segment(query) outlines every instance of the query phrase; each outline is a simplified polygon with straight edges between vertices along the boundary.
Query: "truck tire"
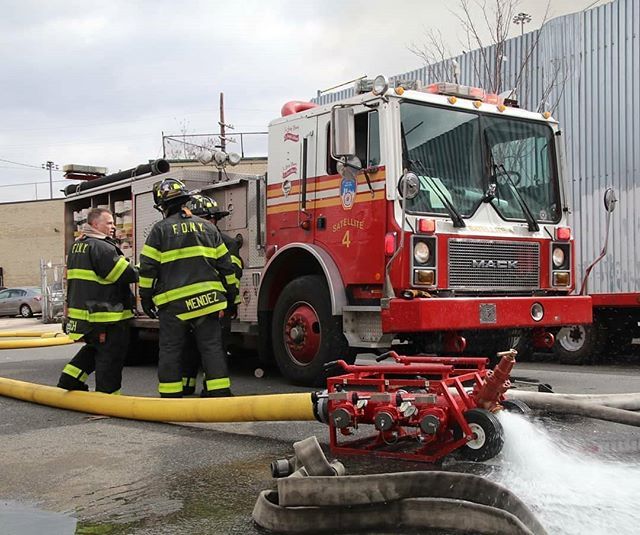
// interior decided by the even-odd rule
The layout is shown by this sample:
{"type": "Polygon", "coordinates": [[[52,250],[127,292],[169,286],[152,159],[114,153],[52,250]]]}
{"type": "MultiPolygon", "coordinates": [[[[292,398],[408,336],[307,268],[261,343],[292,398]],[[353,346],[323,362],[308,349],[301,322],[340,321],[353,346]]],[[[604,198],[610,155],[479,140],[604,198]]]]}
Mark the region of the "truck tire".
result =
{"type": "Polygon", "coordinates": [[[596,324],[588,325],[575,325],[562,327],[558,332],[554,346],[554,352],[559,361],[564,364],[579,365],[589,363],[602,349],[602,337],[596,324]]]}
{"type": "Polygon", "coordinates": [[[313,386],[321,386],[325,384],[326,376],[324,372],[324,366],[327,362],[349,358],[348,346],[342,330],[342,317],[332,317],[329,291],[323,277],[316,275],[306,275],[295,279],[285,286],[275,305],[272,326],[272,339],[275,360],[281,372],[286,378],[295,383],[313,386]]]}

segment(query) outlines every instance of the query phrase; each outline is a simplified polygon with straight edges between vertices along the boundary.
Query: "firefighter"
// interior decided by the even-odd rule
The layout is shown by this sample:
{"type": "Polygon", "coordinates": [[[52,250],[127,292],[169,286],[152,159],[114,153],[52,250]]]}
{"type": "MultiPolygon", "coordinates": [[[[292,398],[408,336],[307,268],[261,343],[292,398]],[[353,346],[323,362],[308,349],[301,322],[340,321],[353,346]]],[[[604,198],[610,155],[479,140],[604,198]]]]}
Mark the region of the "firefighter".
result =
{"type": "Polygon", "coordinates": [[[183,182],[169,177],[153,186],[154,206],[163,213],[164,218],[152,227],[140,256],[140,295],[144,312],[151,317],[156,317],[160,320],[159,341],[160,348],[158,369],[160,397],[182,397],[184,393],[181,366],[181,356],[188,332],[192,331],[201,357],[205,375],[202,397],[224,397],[232,395],[222,343],[219,318],[227,307],[227,299],[233,303],[236,288],[226,281],[235,275],[228,251],[217,229],[206,221],[192,214],[185,205],[191,197],[183,182]]]}
{"type": "MultiPolygon", "coordinates": [[[[220,231],[221,236],[229,251],[235,272],[234,276],[226,278],[227,283],[236,287],[236,296],[233,303],[228,304],[226,312],[220,320],[222,331],[223,349],[228,353],[231,325],[231,320],[237,316],[237,307],[240,302],[239,288],[243,270],[243,263],[239,254],[241,243],[236,239],[220,231]]],[[[187,206],[192,214],[211,221],[216,227],[219,220],[229,215],[229,211],[221,211],[214,199],[201,195],[194,195],[187,206]]],[[[183,354],[183,382],[185,395],[194,393],[195,389],[199,361],[197,348],[190,338],[186,344],[183,354]]]]}
{"type": "Polygon", "coordinates": [[[96,391],[112,394],[120,394],[122,369],[129,342],[129,320],[133,317],[134,299],[129,284],[138,281],[137,271],[123,255],[113,238],[114,222],[111,211],[101,208],[90,209],[81,237],[70,248],[67,258],[67,314],[65,320],[65,331],[72,340],[82,340],[86,343],[63,370],[57,386],[69,390],[88,390],[85,380],[95,369],[96,391]]]}

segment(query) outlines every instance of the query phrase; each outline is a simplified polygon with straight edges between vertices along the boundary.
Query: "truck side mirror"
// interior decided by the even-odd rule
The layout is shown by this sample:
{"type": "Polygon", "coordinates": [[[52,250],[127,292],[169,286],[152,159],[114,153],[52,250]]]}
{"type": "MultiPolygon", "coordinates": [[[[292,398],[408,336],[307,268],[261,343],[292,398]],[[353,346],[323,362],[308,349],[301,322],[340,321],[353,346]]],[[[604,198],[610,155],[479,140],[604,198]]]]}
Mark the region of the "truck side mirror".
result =
{"type": "Polygon", "coordinates": [[[418,194],[420,190],[420,182],[418,177],[415,173],[411,172],[406,172],[400,179],[398,186],[398,191],[401,198],[407,199],[411,199],[415,198],[418,194]]]}
{"type": "Polygon", "coordinates": [[[355,143],[355,120],[354,109],[351,107],[335,107],[332,109],[331,124],[332,154],[335,159],[352,156],[355,156],[356,152],[355,143]]]}
{"type": "Polygon", "coordinates": [[[613,188],[607,188],[604,194],[604,204],[605,208],[608,213],[612,213],[614,211],[616,203],[618,202],[613,188]]]}

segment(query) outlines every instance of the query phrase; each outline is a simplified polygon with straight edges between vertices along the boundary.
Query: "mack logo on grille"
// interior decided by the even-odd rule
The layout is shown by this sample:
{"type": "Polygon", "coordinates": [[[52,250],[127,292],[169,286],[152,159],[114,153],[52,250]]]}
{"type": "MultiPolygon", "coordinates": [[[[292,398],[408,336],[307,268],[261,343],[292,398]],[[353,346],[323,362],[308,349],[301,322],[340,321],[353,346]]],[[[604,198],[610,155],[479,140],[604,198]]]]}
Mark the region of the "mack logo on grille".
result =
{"type": "Polygon", "coordinates": [[[472,267],[480,269],[485,268],[508,269],[517,269],[518,261],[510,260],[478,260],[472,259],[472,267]]]}

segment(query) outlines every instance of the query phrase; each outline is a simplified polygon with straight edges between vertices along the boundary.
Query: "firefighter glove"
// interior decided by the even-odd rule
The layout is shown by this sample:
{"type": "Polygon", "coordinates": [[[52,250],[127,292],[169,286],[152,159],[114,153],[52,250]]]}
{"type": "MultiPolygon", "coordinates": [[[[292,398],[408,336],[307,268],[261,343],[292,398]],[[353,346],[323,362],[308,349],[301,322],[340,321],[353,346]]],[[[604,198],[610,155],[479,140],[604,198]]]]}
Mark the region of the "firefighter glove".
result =
{"type": "Polygon", "coordinates": [[[147,297],[148,298],[142,298],[141,301],[142,309],[146,315],[153,319],[157,319],[157,309],[151,298],[147,297]]]}

